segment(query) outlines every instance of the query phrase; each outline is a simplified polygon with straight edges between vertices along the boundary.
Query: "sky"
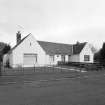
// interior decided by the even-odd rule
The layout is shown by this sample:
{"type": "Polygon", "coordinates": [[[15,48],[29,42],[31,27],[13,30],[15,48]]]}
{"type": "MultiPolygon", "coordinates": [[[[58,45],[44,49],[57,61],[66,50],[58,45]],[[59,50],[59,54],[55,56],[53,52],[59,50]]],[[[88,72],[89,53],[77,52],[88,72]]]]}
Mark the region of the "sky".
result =
{"type": "Polygon", "coordinates": [[[19,29],[21,32],[23,37],[30,33],[34,35],[37,40],[49,41],[54,42],[66,43],[71,44],[78,42],[76,41],[83,42],[88,42],[94,45],[95,47],[100,48],[105,40],[105,0],[0,0],[0,41],[8,43],[12,46],[16,44],[16,33],[19,29]]]}

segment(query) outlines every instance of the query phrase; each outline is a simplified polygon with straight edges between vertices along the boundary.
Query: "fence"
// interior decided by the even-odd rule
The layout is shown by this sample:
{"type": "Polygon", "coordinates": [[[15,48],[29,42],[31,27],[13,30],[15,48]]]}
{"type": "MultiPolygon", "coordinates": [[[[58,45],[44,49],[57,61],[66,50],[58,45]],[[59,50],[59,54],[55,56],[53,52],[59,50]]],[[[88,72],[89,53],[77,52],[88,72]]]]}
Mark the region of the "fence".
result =
{"type": "Polygon", "coordinates": [[[4,67],[2,64],[1,68],[0,72],[1,70],[0,75],[23,75],[28,74],[41,73],[52,73],[65,72],[69,72],[67,70],[63,70],[62,68],[60,69],[59,67],[59,69],[55,67],[57,66],[44,66],[34,67],[36,66],[32,67],[20,67],[22,66],[14,68],[10,68],[4,67]]]}
{"type": "MultiPolygon", "coordinates": [[[[15,68],[8,68],[4,67],[1,63],[0,66],[0,75],[23,75],[27,74],[42,73],[50,73],[65,72],[69,72],[69,70],[62,69],[62,68],[57,69],[56,66],[43,66],[45,67],[41,66],[37,67],[36,66],[32,67],[25,67],[27,68],[20,66],[19,66],[15,68]]],[[[72,69],[85,70],[87,71],[92,70],[90,71],[94,70],[98,70],[96,71],[100,70],[105,69],[103,66],[104,65],[102,65],[98,63],[85,63],[75,62],[77,63],[73,62],[66,63],[62,62],[64,63],[60,63],[59,62],[58,67],[60,66],[61,67],[63,66],[64,68],[65,66],[69,69],[70,69],[74,68],[72,69]]]]}
{"type": "Polygon", "coordinates": [[[84,68],[86,71],[92,70],[90,71],[94,70],[98,71],[99,70],[105,70],[105,66],[103,64],[99,63],[90,63],[76,62],[59,62],[58,65],[61,66],[65,66],[63,65],[68,66],[76,67],[82,69],[84,68]]]}

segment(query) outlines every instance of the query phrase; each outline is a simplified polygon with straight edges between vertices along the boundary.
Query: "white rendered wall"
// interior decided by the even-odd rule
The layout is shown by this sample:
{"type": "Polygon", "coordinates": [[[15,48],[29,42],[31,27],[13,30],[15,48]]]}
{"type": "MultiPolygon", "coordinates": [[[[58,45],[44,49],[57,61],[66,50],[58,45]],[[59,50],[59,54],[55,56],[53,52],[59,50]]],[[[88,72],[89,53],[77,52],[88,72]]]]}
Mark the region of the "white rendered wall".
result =
{"type": "Polygon", "coordinates": [[[19,66],[20,65],[25,66],[23,65],[24,61],[23,63],[23,57],[24,53],[34,53],[38,55],[37,62],[35,65],[36,66],[40,66],[45,65],[45,52],[44,51],[33,36],[31,35],[30,35],[18,46],[16,46],[18,47],[13,50],[13,65],[15,66],[19,66]]]}
{"type": "Polygon", "coordinates": [[[91,50],[91,49],[88,43],[87,43],[83,49],[80,54],[80,62],[91,63],[93,63],[94,60],[93,59],[94,54],[93,53],[91,50]],[[84,61],[84,55],[89,55],[90,57],[90,61],[84,61]]]}
{"type": "Polygon", "coordinates": [[[80,62],[80,55],[78,54],[74,55],[71,55],[70,60],[70,62],[80,62]]]}

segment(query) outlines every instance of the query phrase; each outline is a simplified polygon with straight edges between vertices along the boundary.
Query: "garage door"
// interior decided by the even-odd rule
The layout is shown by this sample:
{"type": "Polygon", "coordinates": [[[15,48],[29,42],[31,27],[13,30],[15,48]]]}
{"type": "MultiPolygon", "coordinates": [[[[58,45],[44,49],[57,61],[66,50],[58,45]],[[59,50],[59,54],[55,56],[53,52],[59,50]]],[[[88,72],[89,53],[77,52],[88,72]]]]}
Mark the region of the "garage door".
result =
{"type": "Polygon", "coordinates": [[[33,53],[29,54],[24,54],[24,66],[26,67],[30,67],[34,66],[37,62],[37,54],[31,54],[33,53]]]}

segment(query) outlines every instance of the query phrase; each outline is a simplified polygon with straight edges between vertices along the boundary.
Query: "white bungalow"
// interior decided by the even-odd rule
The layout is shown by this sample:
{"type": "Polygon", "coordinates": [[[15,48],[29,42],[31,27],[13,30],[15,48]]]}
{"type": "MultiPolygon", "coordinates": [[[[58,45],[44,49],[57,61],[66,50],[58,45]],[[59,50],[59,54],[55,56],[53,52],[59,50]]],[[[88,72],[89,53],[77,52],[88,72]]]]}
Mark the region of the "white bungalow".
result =
{"type": "Polygon", "coordinates": [[[93,57],[94,53],[93,53],[91,48],[89,44],[87,43],[78,43],[74,45],[68,44],[56,43],[41,41],[37,41],[33,35],[31,34],[28,35],[22,39],[21,38],[21,34],[19,31],[17,34],[17,43],[9,52],[9,53],[4,56],[3,62],[5,65],[8,61],[11,67],[16,67],[20,66],[25,67],[42,66],[51,65],[55,65],[59,62],[57,61],[70,62],[80,62],[93,63],[93,57]]]}
{"type": "Polygon", "coordinates": [[[73,45],[73,53],[70,59],[71,62],[80,62],[89,63],[93,63],[94,61],[94,53],[95,53],[93,49],[94,47],[90,44],[86,42],[82,43],[78,43],[73,45]]]}

